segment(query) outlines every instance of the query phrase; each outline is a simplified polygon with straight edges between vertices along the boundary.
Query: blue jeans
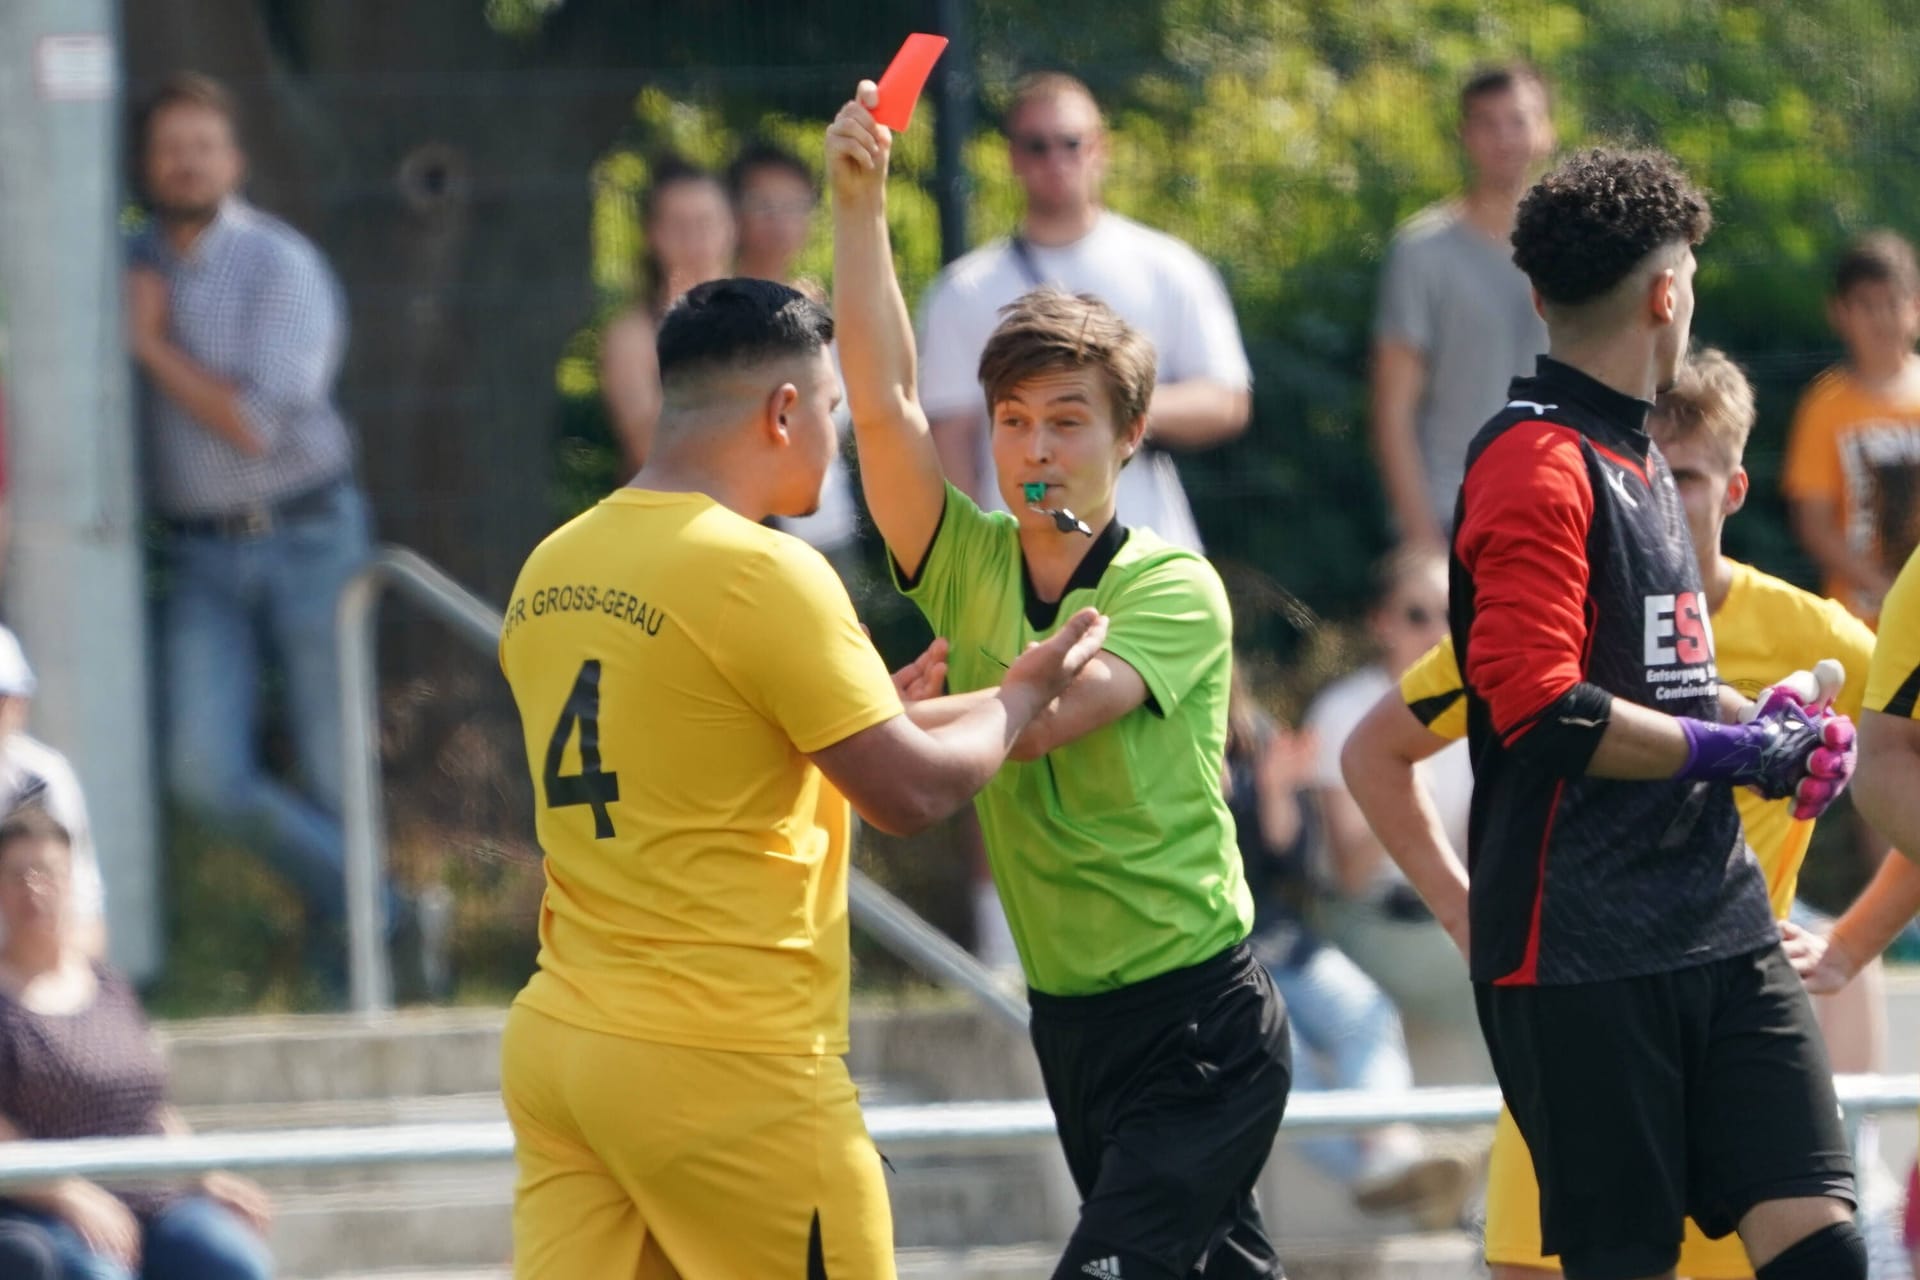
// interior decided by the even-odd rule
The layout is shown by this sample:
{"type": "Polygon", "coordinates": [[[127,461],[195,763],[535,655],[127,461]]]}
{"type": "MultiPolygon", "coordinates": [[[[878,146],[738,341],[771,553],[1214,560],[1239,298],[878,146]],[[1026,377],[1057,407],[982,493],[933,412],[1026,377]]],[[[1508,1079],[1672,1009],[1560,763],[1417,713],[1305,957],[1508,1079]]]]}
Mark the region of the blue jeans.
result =
{"type": "Polygon", "coordinates": [[[177,1201],[154,1217],[143,1222],[142,1261],[137,1273],[92,1252],[78,1233],[60,1219],[12,1204],[0,1205],[0,1272],[10,1280],[155,1280],[269,1280],[273,1264],[262,1239],[234,1213],[209,1198],[196,1196],[177,1201]]]}
{"type": "Polygon", "coordinates": [[[343,482],[329,494],[322,507],[253,538],[177,532],[170,539],[171,584],[160,618],[166,718],[166,766],[170,792],[188,811],[224,832],[246,839],[296,888],[315,927],[337,927],[344,915],[343,843],[340,820],[343,765],[334,609],[343,587],[369,560],[369,532],[363,497],[353,485],[343,482]],[[269,774],[261,757],[259,737],[262,675],[271,660],[284,676],[286,722],[298,771],[298,785],[269,774]]]}
{"type": "MultiPolygon", "coordinates": [[[[1306,1092],[1334,1088],[1398,1091],[1412,1087],[1411,1067],[1398,1013],[1383,992],[1352,960],[1330,945],[1309,943],[1291,948],[1285,962],[1267,965],[1286,1007],[1294,1052],[1293,1088],[1306,1092]]],[[[1302,1140],[1301,1151],[1326,1174],[1347,1186],[1369,1172],[1366,1138],[1346,1136],[1302,1140]]]]}

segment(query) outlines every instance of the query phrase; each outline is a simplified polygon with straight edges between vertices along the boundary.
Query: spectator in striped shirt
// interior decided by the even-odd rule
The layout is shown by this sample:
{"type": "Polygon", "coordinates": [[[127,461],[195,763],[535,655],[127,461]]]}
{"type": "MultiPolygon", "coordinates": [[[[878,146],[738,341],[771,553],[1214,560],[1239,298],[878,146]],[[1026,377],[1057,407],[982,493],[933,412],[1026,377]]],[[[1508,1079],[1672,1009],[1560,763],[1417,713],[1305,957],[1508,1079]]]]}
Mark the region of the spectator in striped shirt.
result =
{"type": "Polygon", "coordinates": [[[165,765],[172,794],[189,812],[245,840],[297,889],[307,908],[311,958],[319,975],[337,988],[343,971],[342,743],[333,620],[338,594],[369,558],[368,510],[353,475],[353,443],[332,395],[346,339],[346,313],[339,285],[316,247],[286,224],[252,206],[237,193],[244,170],[232,101],[222,85],[190,73],[166,80],[143,106],[134,124],[138,188],[153,216],[150,228],[133,242],[128,286],[130,347],[144,380],[144,440],[149,508],[164,522],[167,589],[160,620],[165,765]],[[297,776],[277,777],[259,751],[262,675],[270,663],[279,671],[297,776]]]}

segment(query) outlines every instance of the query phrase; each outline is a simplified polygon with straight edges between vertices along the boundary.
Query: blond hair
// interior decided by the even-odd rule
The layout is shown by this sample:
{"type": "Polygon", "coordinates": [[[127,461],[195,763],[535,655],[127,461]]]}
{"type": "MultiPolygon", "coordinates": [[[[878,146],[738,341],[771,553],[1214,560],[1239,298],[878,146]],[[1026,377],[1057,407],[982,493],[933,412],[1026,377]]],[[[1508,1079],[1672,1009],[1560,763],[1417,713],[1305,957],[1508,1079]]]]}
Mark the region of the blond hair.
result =
{"type": "Polygon", "coordinates": [[[1085,370],[1096,370],[1105,382],[1115,416],[1115,429],[1123,431],[1146,413],[1156,379],[1156,358],[1153,344],[1092,293],[1071,294],[1051,286],[1034,289],[1000,310],[1001,319],[982,352],[978,372],[990,414],[1018,385],[1043,374],[1085,370]]]}
{"type": "Polygon", "coordinates": [[[1741,466],[1746,444],[1757,415],[1753,388],[1741,368],[1718,348],[1701,348],[1684,363],[1673,386],[1659,396],[1648,425],[1655,442],[1663,446],[1704,436],[1720,455],[1729,472],[1741,466]]]}

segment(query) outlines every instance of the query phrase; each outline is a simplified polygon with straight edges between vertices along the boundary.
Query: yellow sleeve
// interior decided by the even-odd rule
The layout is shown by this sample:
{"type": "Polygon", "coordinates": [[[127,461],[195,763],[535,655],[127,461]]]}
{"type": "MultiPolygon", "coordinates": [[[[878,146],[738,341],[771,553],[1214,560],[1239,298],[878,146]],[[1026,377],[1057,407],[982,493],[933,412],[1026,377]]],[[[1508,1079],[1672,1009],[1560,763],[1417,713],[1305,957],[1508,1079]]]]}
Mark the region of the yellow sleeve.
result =
{"type": "Polygon", "coordinates": [[[1462,679],[1456,659],[1451,636],[1443,639],[1414,662],[1400,678],[1401,697],[1421,723],[1436,735],[1452,740],[1464,738],[1466,734],[1466,701],[1462,679]]]}
{"type": "Polygon", "coordinates": [[[798,540],[781,534],[762,554],[750,560],[728,589],[726,607],[710,657],[751,707],[779,726],[800,753],[811,754],[902,713],[902,706],[885,665],[861,627],[844,586],[820,553],[798,540]]]}
{"type": "Polygon", "coordinates": [[[1845,493],[1837,435],[1839,426],[1829,376],[1815,382],[1802,397],[1790,428],[1786,454],[1782,470],[1782,489],[1792,499],[1824,498],[1839,502],[1845,493]]]}
{"type": "Polygon", "coordinates": [[[1875,644],[1874,631],[1837,601],[1824,599],[1819,602],[1820,618],[1825,627],[1824,645],[1813,646],[1809,651],[1820,652],[1839,661],[1845,672],[1845,682],[1833,705],[1836,711],[1857,719],[1864,703],[1875,644]]]}
{"type": "Polygon", "coordinates": [[[1866,686],[1864,709],[1907,719],[1916,719],[1916,699],[1920,697],[1920,550],[1907,560],[1885,600],[1866,686]]]}

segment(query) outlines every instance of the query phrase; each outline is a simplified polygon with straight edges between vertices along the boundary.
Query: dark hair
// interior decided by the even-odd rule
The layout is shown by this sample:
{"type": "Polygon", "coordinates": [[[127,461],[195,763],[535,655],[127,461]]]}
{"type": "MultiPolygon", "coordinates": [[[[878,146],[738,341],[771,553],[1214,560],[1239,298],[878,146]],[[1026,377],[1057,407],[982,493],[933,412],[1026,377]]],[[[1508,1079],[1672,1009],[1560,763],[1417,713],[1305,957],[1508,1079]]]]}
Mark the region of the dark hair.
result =
{"type": "Polygon", "coordinates": [[[1097,369],[1107,385],[1117,429],[1123,431],[1147,411],[1155,383],[1156,357],[1153,345],[1103,301],[1091,294],[1070,294],[1056,288],[1044,287],[1032,290],[1000,310],[1001,319],[982,352],[977,372],[986,396],[989,413],[1020,384],[1038,375],[1066,370],[1097,369]]]}
{"type": "Polygon", "coordinates": [[[1516,61],[1478,68],[1462,86],[1458,98],[1460,117],[1464,119],[1475,101],[1484,97],[1510,92],[1524,84],[1531,84],[1539,90],[1543,99],[1550,107],[1551,99],[1550,87],[1539,71],[1525,62],[1516,61]]]}
{"type": "Polygon", "coordinates": [[[1574,307],[1599,298],[1625,279],[1650,254],[1668,244],[1698,245],[1712,227],[1709,203],[1671,156],[1657,150],[1629,151],[1598,147],[1569,157],[1545,176],[1522,198],[1512,239],[1514,261],[1548,303],[1574,307]]]}
{"type": "Polygon", "coordinates": [[[1857,285],[1864,283],[1891,284],[1908,293],[1920,292],[1920,266],[1916,266],[1915,250],[1906,239],[1891,230],[1879,229],[1864,233],[1851,242],[1835,264],[1832,281],[1832,297],[1842,298],[1857,285]]]}
{"type": "MultiPolygon", "coordinates": [[[[649,162],[649,183],[641,195],[640,213],[643,230],[652,223],[664,192],[675,186],[685,184],[710,184],[725,198],[726,190],[719,177],[710,170],[673,153],[662,153],[649,162]]],[[[642,253],[642,298],[647,309],[656,313],[663,300],[659,295],[665,281],[665,274],[649,237],[645,242],[642,253]]]]}
{"type": "Polygon", "coordinates": [[[704,283],[692,288],[666,312],[657,338],[657,360],[662,387],[670,393],[676,381],[721,367],[743,365],[786,357],[813,355],[833,341],[834,323],[827,310],[797,290],[776,282],[738,277],[704,283]]]}
{"type": "Polygon", "coordinates": [[[238,140],[238,110],[230,92],[217,80],[202,73],[186,71],[172,74],[158,84],[139,104],[135,110],[127,137],[133,190],[144,198],[144,165],[153,122],[164,110],[189,105],[211,111],[223,118],[238,140]]]}
{"type": "Polygon", "coordinates": [[[768,140],[756,140],[742,149],[726,170],[725,183],[730,198],[737,206],[750,179],[759,171],[770,170],[786,172],[804,182],[817,198],[818,184],[813,172],[801,158],[789,149],[768,140]]]}
{"type": "Polygon", "coordinates": [[[72,842],[70,831],[37,802],[29,802],[14,809],[0,819],[0,859],[16,843],[28,841],[38,842],[51,841],[70,849],[72,842]]]}

